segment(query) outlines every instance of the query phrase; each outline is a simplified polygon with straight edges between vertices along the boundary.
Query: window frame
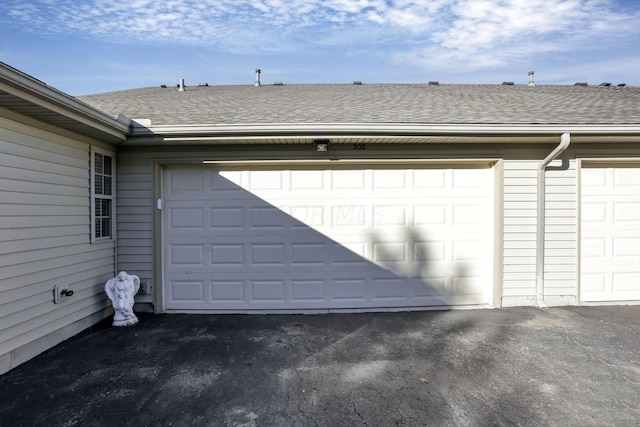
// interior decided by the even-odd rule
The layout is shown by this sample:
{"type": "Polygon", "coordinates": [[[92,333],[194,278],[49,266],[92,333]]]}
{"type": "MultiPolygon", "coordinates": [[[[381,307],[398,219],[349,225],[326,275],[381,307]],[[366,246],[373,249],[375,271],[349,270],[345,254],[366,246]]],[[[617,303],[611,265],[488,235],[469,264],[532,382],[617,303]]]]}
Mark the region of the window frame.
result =
{"type": "Polygon", "coordinates": [[[97,147],[91,146],[90,155],[90,229],[91,243],[107,242],[116,240],[116,220],[115,216],[116,212],[116,160],[114,152],[103,149],[97,147]],[[111,159],[111,194],[96,194],[96,175],[98,171],[96,171],[96,155],[100,155],[111,159]],[[96,203],[103,200],[110,200],[109,222],[110,232],[108,236],[98,236],[96,232],[96,225],[97,221],[96,210],[96,203]]]}

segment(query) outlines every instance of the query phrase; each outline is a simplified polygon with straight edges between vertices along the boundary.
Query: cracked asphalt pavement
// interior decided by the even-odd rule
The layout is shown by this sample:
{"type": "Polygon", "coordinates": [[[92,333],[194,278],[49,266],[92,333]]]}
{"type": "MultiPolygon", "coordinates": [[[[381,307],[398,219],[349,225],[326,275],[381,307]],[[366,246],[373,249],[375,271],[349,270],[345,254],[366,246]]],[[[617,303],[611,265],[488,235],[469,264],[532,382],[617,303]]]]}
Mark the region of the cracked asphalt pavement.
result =
{"type": "Polygon", "coordinates": [[[123,328],[111,327],[108,319],[0,377],[0,427],[41,426],[490,426],[640,426],[640,306],[610,306],[606,307],[566,307],[549,309],[521,308],[485,310],[306,315],[141,315],[139,325],[123,328]]]}

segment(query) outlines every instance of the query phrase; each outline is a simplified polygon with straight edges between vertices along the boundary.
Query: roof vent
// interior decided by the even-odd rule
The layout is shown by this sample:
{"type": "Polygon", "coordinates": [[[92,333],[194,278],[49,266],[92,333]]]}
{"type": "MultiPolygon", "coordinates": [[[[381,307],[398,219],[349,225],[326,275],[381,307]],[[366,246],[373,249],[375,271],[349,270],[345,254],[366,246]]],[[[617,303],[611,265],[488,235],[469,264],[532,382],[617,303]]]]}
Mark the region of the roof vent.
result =
{"type": "Polygon", "coordinates": [[[502,83],[502,85],[506,85],[510,86],[514,85],[514,82],[508,81],[506,81],[502,83]]]}
{"type": "Polygon", "coordinates": [[[576,81],[575,86],[588,86],[588,83],[584,82],[577,82],[576,81]]]}
{"type": "Polygon", "coordinates": [[[604,82],[599,85],[600,86],[608,87],[611,86],[611,83],[609,82],[604,82]]]}
{"type": "Polygon", "coordinates": [[[534,77],[534,71],[530,71],[528,72],[529,80],[528,86],[532,87],[535,86],[534,77]]]}
{"type": "Polygon", "coordinates": [[[261,86],[260,77],[261,71],[260,69],[256,69],[255,72],[255,87],[257,87],[261,86]]]}
{"type": "Polygon", "coordinates": [[[178,88],[179,88],[178,90],[179,92],[183,92],[185,91],[185,87],[184,80],[182,77],[179,81],[178,88]]]}
{"type": "Polygon", "coordinates": [[[353,81],[353,85],[362,85],[362,81],[353,81]]]}
{"type": "Polygon", "coordinates": [[[428,84],[431,85],[439,85],[439,82],[437,81],[429,81],[428,84]]]}

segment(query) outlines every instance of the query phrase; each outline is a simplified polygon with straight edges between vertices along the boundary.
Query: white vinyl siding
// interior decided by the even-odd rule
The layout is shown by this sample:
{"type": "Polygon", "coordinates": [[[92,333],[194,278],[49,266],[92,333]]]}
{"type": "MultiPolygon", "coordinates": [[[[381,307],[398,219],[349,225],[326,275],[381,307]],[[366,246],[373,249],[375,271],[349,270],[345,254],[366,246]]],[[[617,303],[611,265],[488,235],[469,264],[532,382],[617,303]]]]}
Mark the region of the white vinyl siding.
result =
{"type": "Polygon", "coordinates": [[[0,117],[0,242],[0,372],[15,366],[63,339],[68,338],[72,332],[87,326],[108,314],[108,303],[103,291],[104,283],[114,275],[114,246],[112,241],[91,245],[90,214],[90,148],[88,144],[50,133],[0,117]],[[74,295],[61,304],[53,304],[53,287],[57,284],[73,289],[74,295]]]}
{"type": "MultiPolygon", "coordinates": [[[[503,306],[514,306],[535,304],[536,284],[537,202],[537,173],[540,161],[527,161],[512,160],[504,162],[504,247],[503,306]]],[[[560,160],[552,162],[550,169],[546,171],[545,206],[545,237],[544,284],[545,304],[550,305],[577,303],[576,279],[577,245],[577,184],[575,161],[570,162],[568,170],[557,169],[561,164],[560,160]]]]}
{"type": "Polygon", "coordinates": [[[545,207],[545,257],[544,262],[545,270],[544,283],[545,303],[550,306],[557,305],[576,304],[578,300],[577,295],[577,192],[577,171],[575,159],[569,162],[568,168],[557,169],[562,162],[555,160],[546,172],[545,207]]]}
{"type": "MultiPolygon", "coordinates": [[[[118,269],[139,276],[142,283],[151,283],[154,276],[153,271],[153,232],[155,204],[153,197],[153,166],[151,160],[141,161],[139,157],[121,156],[118,159],[117,191],[118,269]]],[[[149,296],[138,295],[137,301],[152,302],[149,296]]]]}
{"type": "Polygon", "coordinates": [[[504,165],[504,207],[503,218],[504,224],[503,263],[503,306],[531,305],[535,303],[536,283],[537,189],[537,170],[539,162],[535,161],[505,160],[504,165]]]}

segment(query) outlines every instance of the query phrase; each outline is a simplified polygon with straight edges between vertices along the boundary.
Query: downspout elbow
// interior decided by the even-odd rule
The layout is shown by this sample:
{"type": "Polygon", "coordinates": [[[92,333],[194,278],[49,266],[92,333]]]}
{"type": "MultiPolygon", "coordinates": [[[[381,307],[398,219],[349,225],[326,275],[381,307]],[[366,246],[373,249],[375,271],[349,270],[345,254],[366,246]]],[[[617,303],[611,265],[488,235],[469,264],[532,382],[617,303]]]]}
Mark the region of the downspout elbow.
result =
{"type": "Polygon", "coordinates": [[[563,133],[559,144],[541,163],[538,168],[538,192],[537,227],[537,236],[536,273],[536,306],[539,308],[547,308],[544,299],[544,284],[545,228],[545,221],[546,217],[545,210],[545,197],[546,191],[545,176],[545,172],[548,165],[567,149],[570,144],[570,133],[563,133]]]}
{"type": "Polygon", "coordinates": [[[558,146],[547,156],[539,167],[539,171],[544,171],[544,169],[564,151],[567,149],[570,144],[570,134],[569,132],[561,134],[560,142],[558,146]]]}

